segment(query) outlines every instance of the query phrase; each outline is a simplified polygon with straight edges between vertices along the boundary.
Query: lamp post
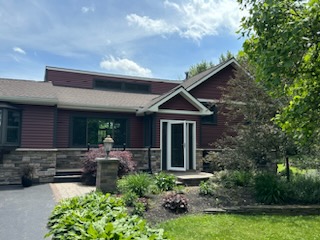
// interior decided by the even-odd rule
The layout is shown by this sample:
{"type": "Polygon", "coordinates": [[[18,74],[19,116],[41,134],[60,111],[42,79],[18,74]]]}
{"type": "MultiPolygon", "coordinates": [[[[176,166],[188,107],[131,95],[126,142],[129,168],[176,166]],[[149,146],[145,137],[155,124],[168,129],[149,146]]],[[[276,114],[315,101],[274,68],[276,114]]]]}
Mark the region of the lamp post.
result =
{"type": "Polygon", "coordinates": [[[98,189],[104,193],[109,192],[115,192],[116,190],[116,183],[118,175],[119,159],[115,158],[109,158],[109,154],[112,148],[114,141],[110,136],[111,135],[107,135],[107,136],[103,141],[103,143],[104,149],[106,153],[106,157],[104,158],[96,158],[97,164],[97,170],[96,185],[97,189],[98,189]]]}
{"type": "Polygon", "coordinates": [[[109,152],[110,152],[113,146],[114,142],[114,140],[110,137],[112,136],[108,135],[107,136],[103,141],[104,149],[106,153],[106,159],[108,159],[109,152]]]}

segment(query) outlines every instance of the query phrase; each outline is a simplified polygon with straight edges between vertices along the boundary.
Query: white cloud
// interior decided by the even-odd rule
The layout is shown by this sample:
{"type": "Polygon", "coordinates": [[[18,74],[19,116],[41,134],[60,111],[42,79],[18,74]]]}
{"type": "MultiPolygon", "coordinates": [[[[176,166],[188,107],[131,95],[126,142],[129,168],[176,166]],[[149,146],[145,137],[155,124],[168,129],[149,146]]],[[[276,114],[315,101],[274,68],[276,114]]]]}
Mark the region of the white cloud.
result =
{"type": "Polygon", "coordinates": [[[139,26],[150,32],[152,32],[160,34],[167,33],[171,33],[179,31],[180,30],[176,27],[169,24],[164,20],[154,20],[146,16],[139,16],[135,14],[131,14],[126,17],[129,24],[129,25],[133,25],[135,24],[139,26]]]}
{"type": "Polygon", "coordinates": [[[152,73],[150,69],[141,67],[136,63],[133,61],[126,58],[116,58],[112,56],[109,56],[101,61],[100,63],[100,67],[109,71],[112,71],[121,74],[133,75],[147,77],[152,77],[152,73]]]}
{"type": "Polygon", "coordinates": [[[13,47],[13,51],[20,54],[26,55],[26,52],[22,49],[19,47],[13,47]]]}
{"type": "Polygon", "coordinates": [[[94,9],[96,8],[92,7],[83,6],[81,9],[81,11],[84,13],[93,12],[96,10],[94,9]]]}
{"type": "Polygon", "coordinates": [[[159,34],[164,34],[179,33],[182,38],[189,38],[199,42],[204,37],[218,35],[221,30],[225,31],[226,30],[232,34],[239,28],[240,20],[243,14],[239,9],[237,1],[233,0],[196,0],[182,1],[180,4],[173,1],[165,0],[164,6],[173,11],[172,17],[167,17],[167,19],[153,19],[147,16],[141,16],[134,14],[127,15],[127,20],[130,25],[136,24],[138,26],[143,28],[149,32],[159,34]]]}

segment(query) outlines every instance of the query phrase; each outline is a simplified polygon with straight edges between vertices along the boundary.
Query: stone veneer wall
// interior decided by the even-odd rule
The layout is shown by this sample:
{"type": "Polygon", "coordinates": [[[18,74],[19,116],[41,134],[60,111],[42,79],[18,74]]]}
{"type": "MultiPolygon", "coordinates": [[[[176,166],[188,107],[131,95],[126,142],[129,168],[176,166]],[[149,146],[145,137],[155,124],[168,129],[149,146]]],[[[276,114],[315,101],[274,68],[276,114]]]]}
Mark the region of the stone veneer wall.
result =
{"type": "MultiPolygon", "coordinates": [[[[35,170],[34,177],[34,183],[45,183],[52,182],[56,172],[56,169],[77,169],[81,168],[81,161],[88,149],[83,148],[79,149],[73,148],[75,149],[17,149],[8,153],[3,155],[3,159],[0,162],[0,185],[15,184],[21,184],[22,166],[30,165],[34,166],[35,170]]],[[[139,149],[133,148],[125,149],[133,154],[133,159],[137,164],[137,168],[141,170],[148,170],[148,149],[146,148],[139,149]]],[[[161,153],[160,148],[151,148],[151,164],[153,173],[161,170],[161,153]]],[[[197,161],[196,166],[196,170],[202,170],[202,164],[201,162],[203,149],[197,149],[196,156],[197,161]]]]}
{"type": "Polygon", "coordinates": [[[3,155],[3,159],[0,163],[0,185],[13,184],[21,184],[21,179],[22,171],[23,167],[29,165],[33,166],[35,170],[34,175],[34,182],[43,183],[52,182],[55,174],[56,166],[56,159],[57,149],[17,149],[15,150],[3,155]]]}

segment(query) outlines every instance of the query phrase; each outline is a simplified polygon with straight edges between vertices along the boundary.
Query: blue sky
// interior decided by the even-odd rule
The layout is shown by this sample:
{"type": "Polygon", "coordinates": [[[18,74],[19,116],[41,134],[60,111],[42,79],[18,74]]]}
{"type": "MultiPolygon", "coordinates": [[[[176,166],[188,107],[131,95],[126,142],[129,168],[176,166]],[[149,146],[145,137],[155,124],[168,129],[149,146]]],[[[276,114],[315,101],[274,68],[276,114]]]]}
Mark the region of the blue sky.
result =
{"type": "Polygon", "coordinates": [[[198,63],[203,60],[217,63],[220,55],[229,51],[236,54],[241,48],[243,40],[235,33],[239,26],[240,20],[243,14],[235,0],[101,0],[0,0],[0,78],[15,78],[20,79],[43,80],[44,76],[45,66],[49,66],[118,74],[170,79],[184,79],[184,72],[188,70],[190,66],[198,63]]]}

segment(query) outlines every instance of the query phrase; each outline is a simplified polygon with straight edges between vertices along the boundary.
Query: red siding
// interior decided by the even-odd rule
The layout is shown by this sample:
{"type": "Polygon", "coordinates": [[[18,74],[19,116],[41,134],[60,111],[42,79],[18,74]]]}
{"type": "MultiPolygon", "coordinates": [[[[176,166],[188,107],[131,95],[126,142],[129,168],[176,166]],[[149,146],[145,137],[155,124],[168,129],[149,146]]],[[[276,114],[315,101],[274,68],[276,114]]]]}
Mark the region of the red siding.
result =
{"type": "Polygon", "coordinates": [[[234,74],[233,73],[234,69],[232,66],[228,66],[207,80],[190,91],[190,92],[193,96],[197,98],[214,99],[220,99],[222,95],[222,90],[219,88],[223,87],[227,86],[228,79],[229,80],[232,78],[234,74]]]}
{"type": "Polygon", "coordinates": [[[128,147],[138,148],[143,146],[143,121],[142,117],[140,118],[136,117],[135,114],[125,113],[103,112],[104,113],[90,112],[81,111],[63,110],[58,110],[57,135],[57,147],[61,148],[65,148],[70,147],[69,145],[70,139],[69,141],[70,132],[71,134],[70,127],[71,127],[70,120],[72,116],[80,116],[108,118],[117,118],[119,117],[128,119],[129,139],[128,147]]]}
{"type": "Polygon", "coordinates": [[[66,72],[54,70],[46,70],[46,81],[52,81],[53,85],[60,86],[72,87],[85,88],[92,89],[94,85],[93,84],[93,80],[96,79],[117,81],[126,82],[137,83],[150,84],[151,88],[151,94],[162,94],[170,90],[178,85],[178,83],[171,82],[151,81],[145,80],[141,80],[126,78],[102,76],[91,74],[80,73],[72,72],[66,72]]]}
{"type": "Polygon", "coordinates": [[[54,123],[55,107],[25,105],[24,105],[20,107],[23,109],[22,114],[21,140],[21,148],[51,148],[55,147],[54,144],[54,123]]]}
{"type": "Polygon", "coordinates": [[[195,121],[196,123],[196,143],[197,147],[199,146],[200,142],[200,118],[199,116],[189,115],[184,115],[166,114],[156,114],[155,119],[156,124],[156,128],[155,130],[156,134],[155,147],[160,147],[160,120],[182,120],[195,121]]]}
{"type": "Polygon", "coordinates": [[[69,135],[70,117],[70,111],[62,110],[58,110],[57,117],[57,126],[56,137],[57,147],[60,148],[65,148],[69,147],[69,139],[70,133],[69,135]]]}
{"type": "Polygon", "coordinates": [[[180,95],[181,94],[177,95],[166,102],[159,107],[161,109],[168,109],[181,110],[198,111],[195,107],[182,96],[180,95]]]}

